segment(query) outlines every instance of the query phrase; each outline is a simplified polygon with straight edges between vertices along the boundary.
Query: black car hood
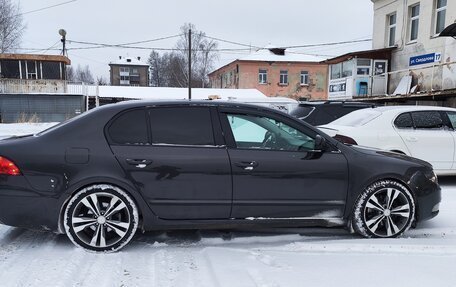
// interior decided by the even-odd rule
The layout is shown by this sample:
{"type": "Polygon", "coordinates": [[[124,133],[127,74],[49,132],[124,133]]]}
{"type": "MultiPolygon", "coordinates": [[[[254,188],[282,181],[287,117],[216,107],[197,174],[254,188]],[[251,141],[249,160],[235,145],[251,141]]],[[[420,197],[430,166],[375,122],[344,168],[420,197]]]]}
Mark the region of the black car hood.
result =
{"type": "Polygon", "coordinates": [[[353,146],[355,145],[349,147],[356,151],[364,154],[376,156],[385,156],[414,163],[432,168],[431,164],[423,160],[412,157],[402,154],[373,148],[369,147],[361,146],[353,146]]]}

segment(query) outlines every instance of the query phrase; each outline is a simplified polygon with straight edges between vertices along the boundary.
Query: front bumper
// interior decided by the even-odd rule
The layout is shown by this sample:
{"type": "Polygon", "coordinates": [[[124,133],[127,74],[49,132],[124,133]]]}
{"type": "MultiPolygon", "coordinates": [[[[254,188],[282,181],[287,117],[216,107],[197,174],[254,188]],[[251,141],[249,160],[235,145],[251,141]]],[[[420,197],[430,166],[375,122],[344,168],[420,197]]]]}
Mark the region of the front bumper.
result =
{"type": "Polygon", "coordinates": [[[441,201],[441,189],[438,183],[436,177],[431,179],[423,174],[420,176],[416,176],[412,182],[411,186],[415,196],[416,196],[416,222],[428,220],[436,216],[439,212],[439,205],[441,201]]]}

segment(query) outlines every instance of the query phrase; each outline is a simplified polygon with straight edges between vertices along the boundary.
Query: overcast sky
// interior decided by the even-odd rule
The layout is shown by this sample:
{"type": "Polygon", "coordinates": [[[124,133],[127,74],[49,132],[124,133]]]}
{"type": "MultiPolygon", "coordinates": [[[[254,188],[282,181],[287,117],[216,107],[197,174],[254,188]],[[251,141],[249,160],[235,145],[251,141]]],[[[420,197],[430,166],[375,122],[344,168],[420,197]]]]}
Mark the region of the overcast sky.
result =
{"type": "MultiPolygon", "coordinates": [[[[205,0],[131,0],[127,1],[113,0],[78,0],[71,3],[37,12],[23,15],[27,27],[22,44],[22,48],[49,48],[55,44],[57,49],[62,47],[59,41],[58,29],[64,28],[67,32],[67,39],[71,40],[113,44],[126,43],[163,37],[179,34],[179,28],[186,22],[194,23],[197,29],[203,31],[209,36],[261,47],[271,44],[280,46],[303,45],[364,39],[372,37],[373,7],[371,0],[281,0],[277,1],[265,0],[231,0],[227,1],[205,0]]],[[[145,60],[151,51],[113,48],[105,49],[79,50],[69,51],[69,56],[74,66],[80,65],[89,65],[94,75],[109,78],[109,62],[121,56],[140,56],[145,60]]],[[[337,55],[356,50],[371,49],[371,42],[325,47],[297,49],[291,51],[323,55],[337,55]]],[[[24,13],[70,0],[13,0],[19,3],[24,13]]],[[[225,52],[220,55],[218,66],[241,57],[246,52],[225,52]]],[[[177,38],[158,42],[144,44],[140,46],[171,48],[175,45],[177,38]]],[[[241,48],[243,47],[220,43],[218,48],[241,48]]],[[[85,46],[80,44],[69,44],[68,48],[85,46]]],[[[46,54],[58,53],[58,51],[47,51],[46,54]]]]}

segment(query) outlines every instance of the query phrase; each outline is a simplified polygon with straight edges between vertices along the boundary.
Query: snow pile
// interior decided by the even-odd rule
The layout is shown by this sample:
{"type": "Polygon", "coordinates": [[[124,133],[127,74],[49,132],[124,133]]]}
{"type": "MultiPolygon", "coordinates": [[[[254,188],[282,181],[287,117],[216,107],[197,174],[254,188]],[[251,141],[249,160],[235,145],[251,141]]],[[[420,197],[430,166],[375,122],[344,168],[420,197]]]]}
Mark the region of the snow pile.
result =
{"type": "Polygon", "coordinates": [[[1,139],[13,136],[18,136],[30,134],[34,134],[57,124],[59,124],[55,122],[51,123],[24,123],[4,124],[0,124],[0,139],[1,139]]]}

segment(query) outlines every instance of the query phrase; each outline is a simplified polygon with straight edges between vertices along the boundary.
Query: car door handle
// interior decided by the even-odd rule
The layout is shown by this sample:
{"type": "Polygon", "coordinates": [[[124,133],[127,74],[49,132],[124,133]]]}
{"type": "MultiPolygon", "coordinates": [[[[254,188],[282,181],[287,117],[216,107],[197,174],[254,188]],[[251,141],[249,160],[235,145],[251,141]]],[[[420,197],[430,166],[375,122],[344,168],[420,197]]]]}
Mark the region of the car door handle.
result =
{"type": "Polygon", "coordinates": [[[406,141],[413,142],[417,142],[418,140],[418,138],[414,137],[406,137],[406,141]]]}
{"type": "Polygon", "coordinates": [[[126,162],[131,165],[135,165],[136,167],[143,168],[152,163],[152,160],[146,159],[126,159],[126,162]]]}
{"type": "Polygon", "coordinates": [[[245,170],[252,170],[259,165],[258,164],[256,161],[243,161],[241,162],[236,162],[235,165],[244,169],[245,170]]]}

